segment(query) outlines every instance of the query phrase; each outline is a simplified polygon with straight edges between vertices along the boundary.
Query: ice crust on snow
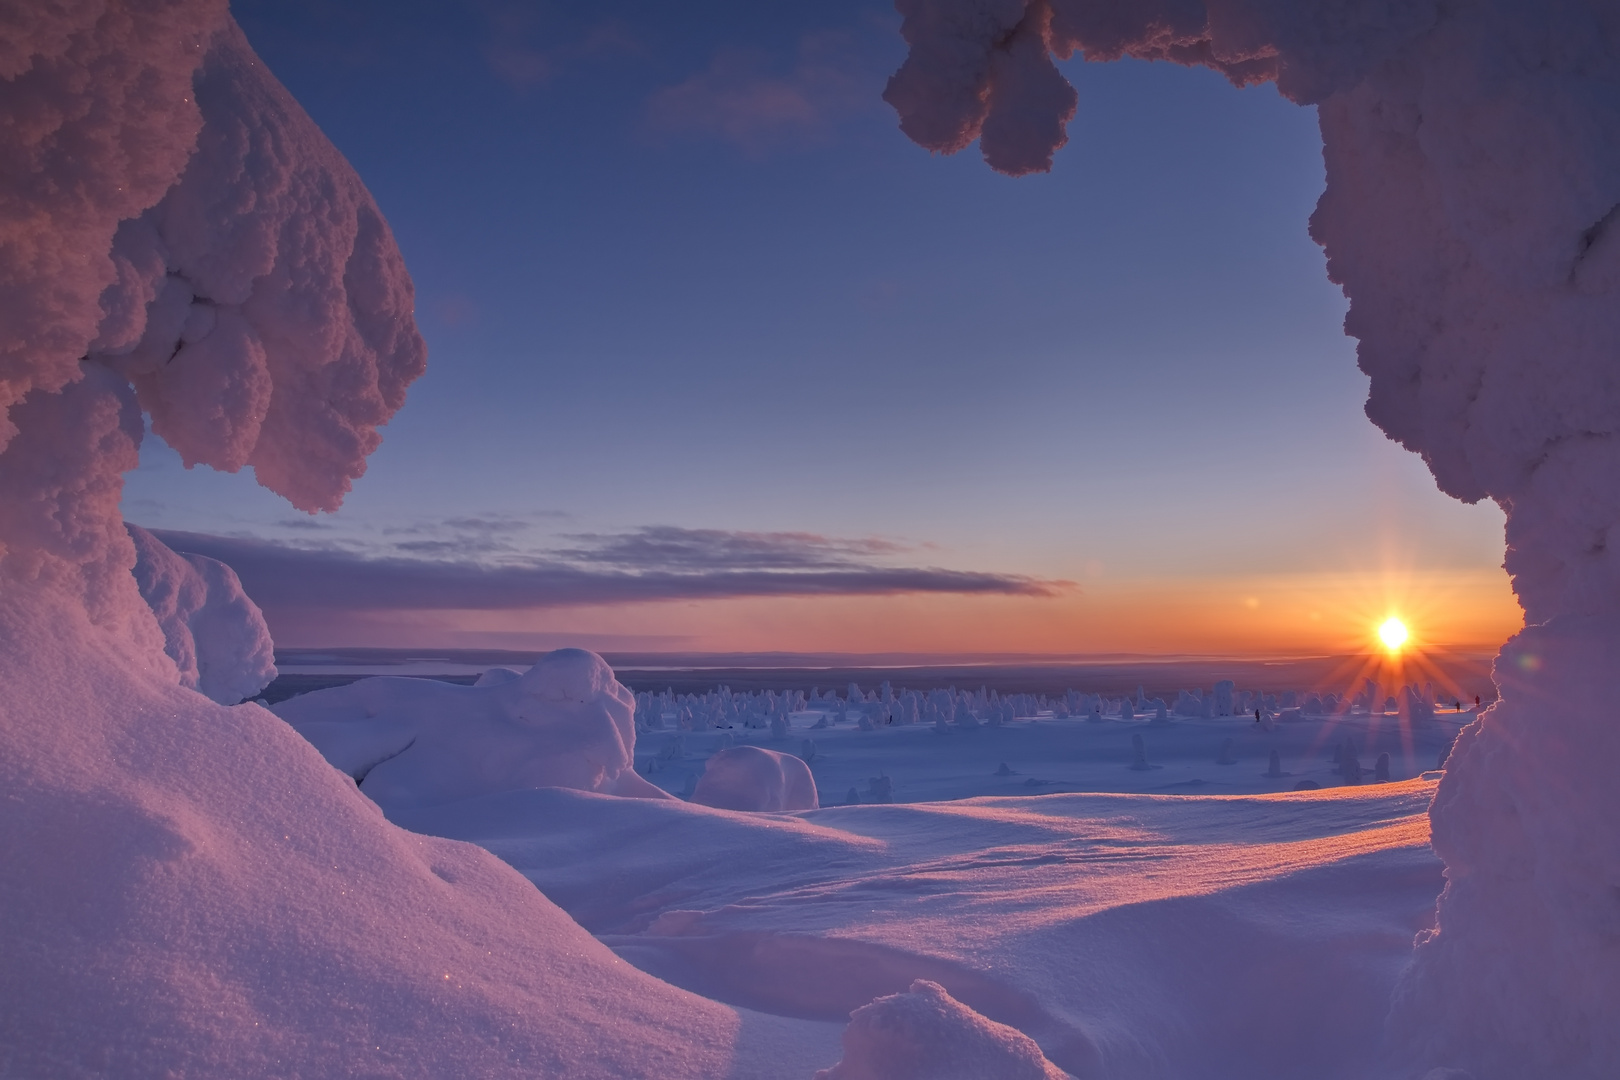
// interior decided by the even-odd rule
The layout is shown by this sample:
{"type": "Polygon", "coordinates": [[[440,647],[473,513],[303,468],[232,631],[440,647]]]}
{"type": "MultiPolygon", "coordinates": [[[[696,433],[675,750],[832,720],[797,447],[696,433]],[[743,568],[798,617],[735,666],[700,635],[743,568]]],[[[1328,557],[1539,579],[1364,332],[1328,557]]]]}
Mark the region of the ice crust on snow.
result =
{"type": "MultiPolygon", "coordinates": [[[[909,56],[885,91],[906,133],[928,149],[954,153],[978,137],[987,162],[1012,175],[1049,168],[1076,103],[1051,58],[1115,59],[1124,56],[1210,66],[1238,85],[1271,80],[1289,99],[1318,107],[1328,182],[1310,225],[1351,305],[1346,323],[1371,384],[1366,414],[1396,441],[1423,456],[1442,490],[1468,502],[1491,497],[1506,510],[1507,567],[1530,627],[1504,658],[1534,643],[1605,655],[1619,645],[1620,583],[1620,382],[1614,378],[1620,320],[1620,8],[1604,0],[1473,0],[1452,4],[1379,0],[908,0],[900,4],[909,56]]],[[[1620,736],[1600,713],[1555,706],[1549,687],[1539,683],[1516,702],[1507,694],[1452,756],[1434,811],[1434,832],[1449,869],[1436,931],[1418,951],[1397,1028],[1436,1067],[1463,1067],[1485,1080],[1533,1075],[1607,1076],[1620,1056],[1620,938],[1611,933],[1620,857],[1603,839],[1620,810],[1614,785],[1556,784],[1527,799],[1525,783],[1573,742],[1600,760],[1620,754],[1620,736]],[[1547,927],[1545,948],[1530,947],[1525,926],[1547,927]],[[1502,987],[1546,986],[1541,996],[1504,995],[1502,987]],[[1587,897],[1570,912],[1563,897],[1587,897]]],[[[1562,666],[1569,701],[1582,699],[1605,673],[1562,666]]]]}
{"type": "Polygon", "coordinates": [[[634,697],[599,656],[586,650],[564,649],[550,653],[521,675],[469,687],[421,679],[378,677],[298,696],[275,705],[273,711],[307,738],[333,765],[356,780],[366,795],[386,810],[454,801],[517,788],[556,786],[613,795],[670,798],[635,772],[634,697]]]}
{"type": "Polygon", "coordinates": [[[1068,1075],[1047,1061],[1036,1043],[1017,1029],[991,1021],[956,1000],[939,984],[918,978],[907,992],[880,997],[851,1013],[851,1021],[843,1036],[844,1058],[834,1067],[816,1072],[813,1080],[986,1080],[1063,1080],[1068,1075]]]}
{"type": "Polygon", "coordinates": [[[156,616],[165,640],[165,651],[178,668],[180,685],[199,691],[221,705],[234,705],[258,693],[276,677],[273,642],[260,610],[244,592],[235,572],[222,562],[200,555],[176,553],[143,528],[125,525],[137,550],[133,573],[141,595],[156,616]]]}

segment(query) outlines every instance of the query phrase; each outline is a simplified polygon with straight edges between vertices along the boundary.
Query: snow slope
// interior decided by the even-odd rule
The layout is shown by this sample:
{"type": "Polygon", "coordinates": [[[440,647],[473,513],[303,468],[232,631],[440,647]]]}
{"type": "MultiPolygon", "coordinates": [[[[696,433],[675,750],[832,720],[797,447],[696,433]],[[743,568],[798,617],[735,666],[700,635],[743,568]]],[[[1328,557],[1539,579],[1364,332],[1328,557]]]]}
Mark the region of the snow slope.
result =
{"type": "Polygon", "coordinates": [[[914,979],[931,979],[968,1006],[1035,1039],[1051,1061],[1080,1078],[1263,1078],[1400,1076],[1412,1071],[1383,1059],[1382,1035],[1390,996],[1416,933],[1430,925],[1441,866],[1428,847],[1426,811],[1434,784],[1415,782],[1250,797],[1062,795],[832,808],[786,815],[752,815],[675,802],[615,799],[559,789],[516,791],[395,815],[408,828],[475,841],[510,862],[619,954],[666,980],[718,1000],[784,1016],[836,1021],[875,997],[905,991],[914,979]]]}
{"type": "Polygon", "coordinates": [[[508,867],[476,847],[398,830],[288,726],[253,703],[224,708],[161,678],[135,679],[117,657],[92,648],[94,631],[10,598],[0,609],[0,716],[8,750],[0,756],[0,943],[0,1071],[19,1077],[157,1076],[678,1077],[778,1077],[784,1057],[830,1062],[832,1032],[747,1013],[682,992],[623,963],[508,867]]]}
{"type": "MultiPolygon", "coordinates": [[[[879,702],[827,697],[760,727],[759,701],[793,702],[792,694],[720,701],[723,729],[639,732],[627,748],[637,768],[689,789],[691,801],[614,798],[580,779],[575,746],[553,734],[555,723],[491,727],[481,718],[490,701],[537,676],[508,674],[479,688],[384,676],[291,698],[275,706],[372,793],[378,730],[416,738],[431,726],[441,745],[464,736],[465,751],[431,750],[412,765],[413,798],[390,776],[375,791],[390,819],[414,831],[472,841],[502,857],[623,958],[672,984],[741,1009],[829,1025],[854,1014],[839,1075],[953,1075],[928,1047],[961,1042],[963,1062],[984,1051],[1012,1076],[1024,1067],[1009,1029],[1035,1041],[1048,1061],[1079,1077],[1267,1078],[1408,1075],[1413,1066],[1390,1056],[1383,1034],[1391,996],[1418,934],[1431,928],[1441,869],[1427,842],[1432,779],[1372,782],[1371,752],[1390,746],[1398,776],[1432,762],[1455,738],[1466,714],[1410,719],[1359,712],[1259,721],[1241,715],[1169,720],[1047,715],[987,724],[962,711],[952,724],[870,724],[879,702]],[[850,780],[862,805],[780,812],[781,761],[793,762],[828,795],[850,780]],[[503,764],[545,758],[557,779],[540,787],[503,764]],[[775,765],[773,782],[735,764],[745,754],[775,765]],[[1154,765],[1133,769],[1133,737],[1153,747],[1154,765]],[[1110,794],[1032,794],[1067,785],[1110,794]],[[1294,767],[1268,776],[1272,750],[1294,767]],[[1367,757],[1367,777],[1346,762],[1367,757]],[[474,774],[471,761],[503,763],[474,774]],[[806,751],[808,763],[772,745],[806,751]]],[[[542,659],[535,671],[577,661],[572,650],[542,659]]],[[[591,747],[589,722],[576,717],[577,747],[591,747]]]]}
{"type": "Polygon", "coordinates": [[[593,939],[512,870],[476,847],[402,832],[286,724],[254,704],[225,707],[188,688],[133,574],[137,551],[117,511],[123,473],[135,465],[145,409],[186,459],[232,470],[252,464],[259,479],[306,509],[337,505],[424,359],[410,314],[411,288],[386,227],[353,171],[255,57],[220,4],[204,0],[112,0],[107,3],[11,6],[0,46],[0,98],[10,122],[0,128],[0,407],[0,827],[0,1074],[23,1077],[552,1076],[657,1078],[778,1075],[782,1060],[833,1060],[836,1030],[778,1021],[702,999],[637,972],[593,939]]]}

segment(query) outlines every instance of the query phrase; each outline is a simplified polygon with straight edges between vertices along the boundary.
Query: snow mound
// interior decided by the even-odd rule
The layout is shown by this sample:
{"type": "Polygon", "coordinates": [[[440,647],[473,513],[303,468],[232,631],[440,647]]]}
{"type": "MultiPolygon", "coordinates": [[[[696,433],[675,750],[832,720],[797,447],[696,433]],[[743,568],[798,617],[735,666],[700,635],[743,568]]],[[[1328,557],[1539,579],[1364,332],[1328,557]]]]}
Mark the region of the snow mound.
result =
{"type": "Polygon", "coordinates": [[[487,670],[480,675],[473,685],[477,687],[484,687],[513,681],[521,678],[522,672],[514,668],[508,667],[495,667],[487,670]]]}
{"type": "Polygon", "coordinates": [[[819,805],[816,785],[809,766],[800,757],[746,744],[722,750],[709,759],[706,770],[697,782],[689,801],[716,808],[741,811],[784,811],[816,809],[819,805]]]}
{"type": "Polygon", "coordinates": [[[222,705],[233,705],[255,695],[276,677],[273,643],[259,607],[246,595],[235,572],[226,564],[200,555],[176,553],[143,528],[125,524],[136,549],[134,575],[142,597],[151,608],[165,637],[165,651],[178,667],[181,685],[198,691],[222,705]]]}
{"type": "Polygon", "coordinates": [[[672,988],[625,965],[509,867],[479,847],[401,831],[287,726],[256,704],[222,707],[167,680],[137,678],[101,645],[102,631],[27,591],[0,600],[0,734],[7,748],[0,761],[0,1035],[8,1076],[439,1077],[704,1078],[725,1075],[736,1060],[739,1016],[732,1010],[672,988]]]}
{"type": "Polygon", "coordinates": [[[1036,1042],[1016,1029],[990,1020],[952,998],[941,985],[920,978],[912,982],[908,992],[880,997],[854,1011],[843,1037],[843,1058],[836,1066],[815,1073],[815,1080],[1062,1080],[1069,1075],[1047,1061],[1036,1042]]]}
{"type": "Polygon", "coordinates": [[[386,810],[454,801],[512,789],[555,786],[621,796],[670,798],[635,772],[634,696],[595,652],[564,648],[547,655],[521,676],[468,687],[426,679],[377,677],[290,698],[274,706],[274,712],[311,741],[332,764],[362,784],[364,792],[386,810]]]}

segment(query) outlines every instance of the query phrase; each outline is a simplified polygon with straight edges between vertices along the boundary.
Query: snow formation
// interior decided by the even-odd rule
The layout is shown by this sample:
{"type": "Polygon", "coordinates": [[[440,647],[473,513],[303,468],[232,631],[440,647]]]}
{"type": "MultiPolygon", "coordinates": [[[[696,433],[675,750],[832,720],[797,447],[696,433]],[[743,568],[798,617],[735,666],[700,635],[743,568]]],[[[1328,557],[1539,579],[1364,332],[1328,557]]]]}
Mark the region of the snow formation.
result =
{"type": "Polygon", "coordinates": [[[363,792],[386,811],[458,800],[513,789],[554,786],[621,796],[670,798],[641,777],[635,770],[634,697],[599,656],[586,650],[562,649],[549,654],[520,676],[500,678],[471,687],[423,679],[380,677],[293,697],[273,708],[333,764],[361,785],[363,792]]]}
{"type": "MultiPolygon", "coordinates": [[[[122,474],[136,465],[144,410],[189,463],[255,470],[258,480],[309,510],[336,506],[424,361],[408,280],[388,229],[356,175],[251,52],[220,0],[113,0],[7,6],[0,21],[0,377],[0,949],[0,1060],[12,1075],[709,1077],[760,1073],[758,1046],[782,1025],[679,991],[624,964],[508,867],[476,847],[403,833],[288,726],[257,705],[219,706],[191,689],[135,579],[136,546],[118,513],[122,474]]],[[[539,688],[566,709],[590,666],[576,663],[539,688]]],[[[157,565],[148,585],[179,585],[166,625],[176,629],[189,584],[157,565]]],[[[189,623],[231,598],[221,575],[189,623]]],[[[215,681],[200,647],[195,676],[206,690],[215,681]]]]}
{"type": "Polygon", "coordinates": [[[844,1057],[835,1067],[815,1073],[815,1080],[981,1080],[990,1076],[1003,1080],[1062,1080],[1067,1074],[1047,1061],[1036,1043],[1017,1029],[991,1021],[956,1000],[939,984],[920,978],[911,983],[908,992],[880,997],[851,1013],[851,1023],[843,1035],[844,1057]]]}
{"type": "Polygon", "coordinates": [[[1604,0],[1308,0],[901,0],[910,55],[885,92],[909,135],[928,149],[953,153],[978,137],[988,163],[1012,175],[1048,168],[1075,104],[1051,57],[1140,58],[1209,66],[1239,85],[1271,80],[1292,101],[1318,106],[1328,183],[1310,225],[1351,305],[1346,323],[1371,384],[1367,415],[1392,437],[1425,458],[1443,491],[1468,501],[1492,497],[1507,511],[1507,567],[1529,624],[1498,664],[1534,660],[1453,754],[1433,809],[1435,843],[1449,870],[1435,932],[1420,946],[1393,1021],[1416,1059],[1492,1077],[1609,1075],[1620,1056],[1620,855],[1612,838],[1620,791],[1602,779],[1576,783],[1585,762],[1620,757],[1620,732],[1603,711],[1570,707],[1599,693],[1620,636],[1620,381],[1614,377],[1620,322],[1620,8],[1604,0]]]}
{"type": "MultiPolygon", "coordinates": [[[[1415,933],[1431,923],[1441,868],[1427,841],[1432,781],[1247,796],[1063,794],[1032,798],[1013,781],[1004,795],[885,805],[836,806],[791,814],[732,813],[673,800],[617,799],[559,788],[528,789],[408,811],[396,820],[417,831],[478,842],[515,867],[619,955],[669,982],[726,1002],[830,1027],[827,1046],[816,1059],[787,1059],[770,1076],[799,1080],[839,1059],[837,1040],[851,1012],[926,978],[978,1015],[1034,1039],[1046,1059],[1077,1078],[1177,1078],[1181,1080],[1390,1080],[1403,1074],[1379,1061],[1379,1035],[1415,933]]],[[[915,779],[965,795],[963,760],[925,728],[889,728],[893,735],[940,748],[907,762],[915,779]]],[[[1019,729],[979,729],[979,763],[988,773],[997,741],[1019,729]]]]}
{"type": "Polygon", "coordinates": [[[808,765],[799,757],[751,745],[723,749],[708,760],[706,770],[696,783],[690,802],[728,810],[761,812],[815,809],[819,806],[816,783],[808,765]]]}
{"type": "Polygon", "coordinates": [[[142,597],[151,608],[165,637],[165,652],[176,664],[181,685],[197,690],[222,705],[234,705],[257,694],[276,677],[273,642],[261,612],[243,590],[235,572],[225,564],[205,556],[176,553],[143,528],[126,525],[137,552],[133,573],[142,597]]]}

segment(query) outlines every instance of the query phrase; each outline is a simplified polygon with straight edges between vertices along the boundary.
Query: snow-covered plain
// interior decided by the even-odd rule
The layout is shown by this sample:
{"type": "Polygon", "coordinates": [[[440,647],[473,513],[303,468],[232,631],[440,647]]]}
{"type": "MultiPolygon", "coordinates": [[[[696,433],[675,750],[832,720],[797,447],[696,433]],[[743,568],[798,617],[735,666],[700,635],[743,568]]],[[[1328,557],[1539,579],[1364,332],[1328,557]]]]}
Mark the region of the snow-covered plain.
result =
{"type": "Polygon", "coordinates": [[[654,783],[676,795],[690,795],[710,756],[726,747],[748,743],[809,758],[822,806],[879,801],[910,802],[1074,792],[1223,795],[1287,792],[1304,783],[1328,788],[1345,784],[1341,748],[1349,739],[1364,778],[1372,783],[1380,754],[1389,754],[1390,779],[1410,779],[1436,769],[1462,726],[1474,718],[1473,707],[1458,713],[1449,705],[1421,723],[1411,723],[1397,714],[1374,715],[1362,710],[1329,716],[1270,717],[1263,726],[1249,712],[1234,716],[1151,718],[1056,716],[1049,709],[993,724],[860,724],[860,716],[825,708],[791,713],[786,734],[738,726],[699,732],[661,730],[643,731],[637,745],[638,769],[654,783]],[[1280,757],[1278,775],[1269,775],[1273,750],[1280,757]],[[1145,760],[1136,762],[1136,739],[1141,741],[1145,760]]]}
{"type": "MultiPolygon", "coordinates": [[[[666,798],[606,796],[575,760],[602,758],[601,743],[581,725],[573,750],[561,748],[549,721],[492,728],[487,718],[523,681],[506,671],[471,687],[384,676],[292,698],[274,706],[408,830],[474,842],[507,861],[620,956],[661,979],[715,1001],[795,1022],[826,1060],[787,1063],[764,1075],[801,1076],[838,1058],[828,1038],[857,1009],[927,979],[971,1014],[1031,1037],[1051,1063],[1078,1077],[1345,1077],[1377,1074],[1390,995],[1443,882],[1426,830],[1436,762],[1473,712],[1374,716],[1364,705],[1329,716],[1273,711],[1255,694],[1261,714],[1159,718],[1130,701],[1071,694],[1055,702],[1060,718],[1030,695],[959,695],[950,721],[908,722],[907,692],[822,695],[807,709],[803,694],[639,696],[637,734],[624,760],[664,788],[701,797],[708,773],[745,749],[806,757],[820,788],[821,809],[758,814],[666,798]],[[545,788],[522,783],[509,768],[543,746],[556,776],[545,788]],[[460,732],[477,755],[418,752],[425,739],[441,746],[460,732]],[[411,756],[417,790],[402,792],[388,765],[411,756]],[[1390,783],[1374,780],[1378,754],[1390,753],[1390,783]]],[[[948,1073],[923,1050],[946,1038],[938,1032],[906,1050],[889,1047],[884,1070],[863,1072],[848,1062],[832,1076],[1018,1076],[1015,1060],[948,1073]]],[[[884,1007],[954,1016],[924,989],[884,1007]]],[[[541,661],[584,666],[585,653],[541,661]]],[[[1246,703],[1247,694],[1202,696],[1246,703]]]]}

